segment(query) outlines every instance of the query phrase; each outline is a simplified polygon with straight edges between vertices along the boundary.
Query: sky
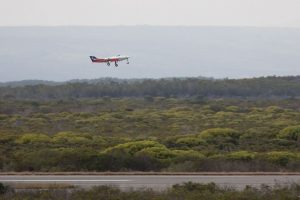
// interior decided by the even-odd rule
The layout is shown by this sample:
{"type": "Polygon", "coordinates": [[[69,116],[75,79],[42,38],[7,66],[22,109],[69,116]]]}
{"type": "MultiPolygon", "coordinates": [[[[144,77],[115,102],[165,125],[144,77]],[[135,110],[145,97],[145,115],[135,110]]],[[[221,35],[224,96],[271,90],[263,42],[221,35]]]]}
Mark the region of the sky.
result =
{"type": "Polygon", "coordinates": [[[121,26],[117,27],[4,27],[0,28],[0,82],[33,79],[64,81],[72,79],[91,79],[105,77],[130,78],[194,77],[201,76],[219,78],[235,78],[254,77],[274,75],[282,76],[287,75],[300,75],[300,28],[268,28],[246,27],[172,27],[150,26],[121,26]],[[92,63],[88,56],[107,57],[120,54],[131,56],[129,65],[124,62],[120,62],[118,67],[114,67],[113,63],[109,68],[106,64],[92,63]]]}
{"type": "Polygon", "coordinates": [[[126,25],[161,25],[210,26],[258,26],[293,27],[300,27],[300,0],[0,0],[0,26],[52,26],[75,25],[98,25],[103,26],[126,25]]]}
{"type": "Polygon", "coordinates": [[[276,75],[280,76],[289,75],[300,75],[300,0],[0,0],[0,82],[30,79],[38,79],[62,81],[72,79],[83,79],[107,77],[130,78],[150,78],[194,76],[202,76],[220,78],[237,78],[276,75]],[[104,65],[93,65],[89,59],[90,55],[101,57],[109,57],[120,54],[132,56],[130,65],[122,64],[117,68],[108,68],[104,65]]]}

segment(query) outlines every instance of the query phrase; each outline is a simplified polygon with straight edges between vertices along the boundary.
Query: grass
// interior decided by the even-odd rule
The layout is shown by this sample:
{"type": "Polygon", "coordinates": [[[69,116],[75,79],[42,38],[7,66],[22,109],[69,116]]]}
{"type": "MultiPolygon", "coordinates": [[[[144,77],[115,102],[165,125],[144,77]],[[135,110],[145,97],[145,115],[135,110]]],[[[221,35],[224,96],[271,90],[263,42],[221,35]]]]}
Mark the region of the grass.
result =
{"type": "Polygon", "coordinates": [[[213,183],[203,184],[188,182],[187,183],[175,185],[168,189],[163,191],[157,191],[150,189],[127,190],[125,191],[115,187],[109,186],[99,186],[88,189],[80,189],[78,188],[70,191],[66,188],[54,188],[46,190],[38,189],[27,190],[25,191],[7,190],[0,195],[0,199],[9,200],[7,199],[38,200],[50,200],[48,199],[63,200],[67,199],[74,200],[80,200],[84,199],[91,200],[95,199],[106,200],[167,200],[199,200],[203,199],[208,200],[270,200],[274,199],[277,200],[295,200],[299,199],[300,191],[300,184],[278,185],[271,187],[263,184],[260,188],[254,188],[249,186],[242,190],[225,187],[220,187],[213,183]]]}

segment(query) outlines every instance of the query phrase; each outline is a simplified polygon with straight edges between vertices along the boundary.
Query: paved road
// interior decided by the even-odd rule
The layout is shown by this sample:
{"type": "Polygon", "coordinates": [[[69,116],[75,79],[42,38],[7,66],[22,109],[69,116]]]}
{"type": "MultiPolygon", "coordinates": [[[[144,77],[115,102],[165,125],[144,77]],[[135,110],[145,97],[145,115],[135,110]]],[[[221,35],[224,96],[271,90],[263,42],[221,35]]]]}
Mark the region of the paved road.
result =
{"type": "Polygon", "coordinates": [[[166,175],[129,175],[108,176],[98,175],[70,175],[66,176],[50,175],[45,176],[37,175],[28,175],[16,176],[10,175],[6,176],[2,175],[0,177],[0,182],[10,184],[29,184],[36,183],[41,184],[45,183],[49,184],[53,183],[60,183],[69,184],[86,188],[91,187],[97,185],[112,185],[117,186],[121,188],[143,188],[164,189],[176,184],[190,181],[194,182],[203,183],[207,183],[214,182],[219,185],[224,186],[231,186],[240,189],[245,187],[246,185],[259,186],[262,184],[266,184],[271,186],[277,183],[283,184],[296,183],[300,183],[300,175],[285,175],[281,176],[273,175],[262,176],[264,175],[246,176],[242,175],[236,176],[218,176],[204,175],[206,176],[198,175],[180,175],[176,176],[166,175]]]}

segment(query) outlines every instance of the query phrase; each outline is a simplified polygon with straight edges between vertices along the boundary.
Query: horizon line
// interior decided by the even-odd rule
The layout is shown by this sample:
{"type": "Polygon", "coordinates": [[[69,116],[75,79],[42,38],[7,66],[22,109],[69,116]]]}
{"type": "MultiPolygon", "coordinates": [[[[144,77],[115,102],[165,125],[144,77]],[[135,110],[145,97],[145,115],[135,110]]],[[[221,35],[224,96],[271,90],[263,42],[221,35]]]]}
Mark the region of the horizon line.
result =
{"type": "Polygon", "coordinates": [[[105,27],[109,28],[118,27],[168,27],[170,28],[175,27],[173,28],[180,27],[197,28],[201,27],[212,28],[216,27],[221,28],[219,27],[226,28],[275,28],[294,29],[300,29],[300,26],[264,26],[244,25],[155,25],[147,24],[127,25],[123,25],[119,24],[121,25],[0,25],[0,28],[36,28],[41,27],[41,28],[45,27],[49,28],[70,27],[105,27]]]}
{"type": "Polygon", "coordinates": [[[108,79],[128,80],[151,80],[170,79],[188,79],[190,78],[195,79],[199,78],[199,79],[218,80],[236,80],[249,79],[264,78],[277,77],[275,78],[295,77],[300,77],[300,75],[282,75],[284,76],[276,75],[264,75],[260,76],[244,77],[236,78],[224,77],[220,78],[205,76],[180,76],[176,77],[176,76],[151,78],[147,77],[135,78],[129,78],[109,77],[89,78],[76,78],[64,80],[60,80],[32,79],[24,79],[20,80],[4,81],[5,82],[0,81],[1,84],[16,82],[31,81],[42,81],[47,82],[62,83],[74,81],[87,81],[91,80],[108,79]]]}

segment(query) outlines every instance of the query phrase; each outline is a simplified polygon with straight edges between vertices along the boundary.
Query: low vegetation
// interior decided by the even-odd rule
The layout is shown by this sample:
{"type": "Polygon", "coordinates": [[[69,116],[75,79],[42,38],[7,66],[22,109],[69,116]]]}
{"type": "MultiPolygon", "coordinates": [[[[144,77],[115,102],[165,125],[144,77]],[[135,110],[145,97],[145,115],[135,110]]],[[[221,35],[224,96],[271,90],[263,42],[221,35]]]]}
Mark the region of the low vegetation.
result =
{"type": "Polygon", "coordinates": [[[29,86],[0,86],[0,171],[36,171],[47,172],[70,171],[165,171],[169,172],[210,171],[299,171],[300,167],[300,87],[300,77],[267,77],[248,79],[225,79],[221,80],[196,78],[144,79],[134,80],[102,79],[91,81],[82,81],[49,85],[36,84],[29,86]]]}
{"type": "Polygon", "coordinates": [[[296,184],[291,184],[287,186],[283,186],[277,185],[273,187],[265,186],[264,185],[259,188],[246,187],[244,190],[238,190],[231,188],[223,188],[218,186],[213,183],[205,184],[201,184],[188,182],[180,185],[175,185],[170,189],[162,191],[156,191],[149,189],[132,190],[122,191],[117,188],[109,186],[100,186],[87,190],[74,190],[71,192],[66,189],[61,189],[57,190],[53,189],[49,190],[32,190],[15,192],[14,190],[7,190],[0,194],[0,199],[25,200],[45,200],[51,199],[60,200],[64,199],[76,200],[87,199],[120,200],[124,199],[139,200],[194,200],[198,199],[213,200],[256,200],[275,199],[279,200],[292,199],[299,199],[300,191],[300,186],[296,184]]]}
{"type": "Polygon", "coordinates": [[[300,100],[296,98],[272,99],[239,99],[235,98],[215,99],[205,99],[196,97],[179,98],[151,97],[147,96],[143,98],[111,98],[55,100],[24,100],[8,99],[0,101],[0,171],[38,171],[47,172],[70,171],[166,171],[170,172],[191,171],[299,171],[300,167],[300,100]]]}

